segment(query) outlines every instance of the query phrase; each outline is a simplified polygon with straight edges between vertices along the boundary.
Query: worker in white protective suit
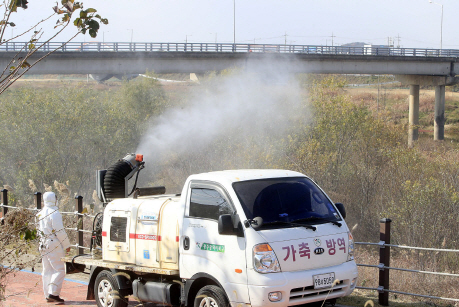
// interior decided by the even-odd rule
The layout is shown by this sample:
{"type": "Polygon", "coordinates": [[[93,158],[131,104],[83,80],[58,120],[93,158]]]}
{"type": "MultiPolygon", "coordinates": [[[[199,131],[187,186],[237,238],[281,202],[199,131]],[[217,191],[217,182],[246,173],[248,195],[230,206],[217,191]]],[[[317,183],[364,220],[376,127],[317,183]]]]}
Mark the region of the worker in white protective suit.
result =
{"type": "Polygon", "coordinates": [[[70,251],[70,242],[64,228],[63,224],[62,217],[58,210],[58,203],[55,193],[51,192],[47,192],[43,194],[44,208],[36,214],[39,229],[40,243],[39,248],[42,259],[43,268],[42,272],[43,288],[45,297],[48,302],[65,302],[59,297],[65,276],[65,264],[61,260],[65,253],[70,251]]]}

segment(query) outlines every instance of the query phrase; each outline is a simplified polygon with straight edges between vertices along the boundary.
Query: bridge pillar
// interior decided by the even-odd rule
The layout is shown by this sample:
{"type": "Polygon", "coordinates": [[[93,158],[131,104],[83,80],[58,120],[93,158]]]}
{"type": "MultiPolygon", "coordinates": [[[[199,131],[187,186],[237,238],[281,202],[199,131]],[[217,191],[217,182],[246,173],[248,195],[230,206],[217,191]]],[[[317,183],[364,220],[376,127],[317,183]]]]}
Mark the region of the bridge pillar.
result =
{"type": "Polygon", "coordinates": [[[419,91],[420,85],[410,84],[409,105],[409,115],[408,146],[413,148],[415,142],[418,138],[419,115],[419,91]]]}
{"type": "Polygon", "coordinates": [[[434,130],[434,140],[444,140],[444,135],[445,113],[445,85],[437,85],[435,89],[435,107],[434,130]]]}
{"type": "Polygon", "coordinates": [[[190,73],[190,81],[191,81],[199,83],[199,80],[196,74],[197,73],[190,73]]]}
{"type": "Polygon", "coordinates": [[[443,76],[411,75],[397,75],[395,79],[399,80],[402,84],[410,84],[409,109],[409,121],[408,142],[408,146],[412,148],[414,141],[418,140],[419,110],[419,86],[436,86],[435,95],[435,108],[434,131],[434,140],[444,140],[445,110],[445,86],[453,85],[459,83],[459,77],[443,76]]]}

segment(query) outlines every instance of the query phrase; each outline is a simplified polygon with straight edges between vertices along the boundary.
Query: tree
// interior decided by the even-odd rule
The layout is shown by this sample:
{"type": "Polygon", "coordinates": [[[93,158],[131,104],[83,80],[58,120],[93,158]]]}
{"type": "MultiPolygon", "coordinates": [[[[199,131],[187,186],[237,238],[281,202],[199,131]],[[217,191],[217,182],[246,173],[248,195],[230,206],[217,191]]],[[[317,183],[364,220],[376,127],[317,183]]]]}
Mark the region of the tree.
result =
{"type": "MultiPolygon", "coordinates": [[[[91,196],[95,188],[95,170],[106,168],[137,146],[140,130],[137,126],[141,124],[147,115],[146,110],[151,114],[160,113],[165,106],[160,86],[155,79],[124,81],[119,90],[101,93],[85,84],[79,86],[54,89],[38,89],[25,86],[18,89],[11,89],[0,96],[0,129],[4,133],[0,150],[0,165],[5,166],[0,169],[0,187],[8,183],[9,206],[31,208],[33,191],[46,192],[50,187],[58,196],[61,211],[73,211],[74,205],[73,198],[75,194],[82,195],[88,205],[92,202],[91,196]],[[131,95],[143,100],[127,100],[131,95]]],[[[10,210],[6,216],[5,225],[0,227],[0,263],[10,267],[0,269],[0,302],[7,286],[6,275],[14,274],[14,270],[32,266],[41,261],[36,252],[28,257],[28,261],[24,261],[24,254],[31,250],[36,250],[37,241],[21,240],[22,225],[34,227],[33,216],[23,215],[21,219],[15,217],[19,211],[10,210]]],[[[69,223],[75,221],[74,216],[63,216],[66,227],[73,228],[77,226],[69,223]]],[[[72,236],[76,233],[69,230],[68,235],[72,236]]],[[[91,228],[92,222],[84,225],[91,228]]]]}
{"type": "Polygon", "coordinates": [[[60,49],[81,33],[84,34],[88,33],[92,38],[96,37],[100,26],[99,22],[104,24],[108,24],[108,20],[97,14],[97,10],[93,8],[84,9],[82,3],[71,0],[62,0],[60,5],[56,4],[52,9],[53,13],[35,24],[30,25],[27,30],[9,39],[5,39],[5,32],[8,28],[17,26],[11,19],[12,15],[18,12],[18,8],[28,9],[28,0],[4,0],[2,7],[4,8],[3,18],[0,22],[0,47],[15,38],[23,36],[29,36],[27,42],[16,55],[13,56],[8,65],[0,74],[0,94],[1,94],[35,65],[55,51],[60,49]],[[65,29],[72,24],[76,27],[76,33],[69,39],[60,46],[52,50],[46,52],[37,58],[32,59],[32,55],[36,55],[37,51],[43,51],[43,47],[59,35],[65,29]],[[55,27],[56,32],[43,42],[38,43],[44,33],[42,29],[37,29],[43,22],[57,16],[58,20],[55,27]]]}
{"type": "MultiPolygon", "coordinates": [[[[9,28],[16,27],[15,23],[11,21],[12,14],[17,14],[19,8],[24,10],[28,8],[28,0],[4,0],[1,6],[4,10],[3,17],[0,21],[0,47],[16,37],[28,36],[26,44],[12,57],[7,66],[0,72],[0,94],[4,93],[10,86],[34,66],[52,53],[61,48],[81,33],[84,34],[88,33],[91,37],[96,37],[99,29],[99,22],[107,24],[108,20],[100,16],[94,8],[83,9],[82,3],[71,0],[61,0],[61,4],[51,8],[53,13],[35,24],[29,25],[27,30],[9,39],[5,39],[5,31],[9,28]],[[59,47],[42,53],[37,57],[32,58],[38,51],[42,51],[43,47],[55,38],[72,23],[76,28],[76,33],[59,47]],[[38,43],[44,33],[42,29],[35,30],[44,22],[57,16],[58,21],[55,27],[56,32],[43,42],[38,43]]],[[[10,267],[0,267],[0,301],[4,300],[7,274],[14,273],[14,269],[25,267],[26,263],[21,260],[28,251],[28,246],[32,241],[36,241],[36,235],[26,235],[34,231],[34,215],[26,210],[19,210],[2,219],[1,231],[2,253],[0,258],[3,262],[7,257],[12,256],[14,260],[10,262],[10,267]]],[[[40,262],[39,257],[35,257],[30,263],[40,262]]],[[[26,102],[21,100],[20,105],[26,102]]]]}

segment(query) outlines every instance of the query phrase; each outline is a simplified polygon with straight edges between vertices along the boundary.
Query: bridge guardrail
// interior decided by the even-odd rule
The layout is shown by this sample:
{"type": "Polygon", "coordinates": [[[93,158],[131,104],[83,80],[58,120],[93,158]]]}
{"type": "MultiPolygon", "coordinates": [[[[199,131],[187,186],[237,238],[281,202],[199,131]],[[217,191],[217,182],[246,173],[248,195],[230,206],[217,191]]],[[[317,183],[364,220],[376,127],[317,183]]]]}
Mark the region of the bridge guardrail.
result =
{"type": "MultiPolygon", "coordinates": [[[[436,49],[414,48],[376,47],[354,47],[332,46],[308,45],[253,44],[211,43],[165,43],[113,42],[70,42],[66,44],[62,42],[51,42],[43,43],[37,42],[33,44],[42,52],[49,52],[59,48],[58,52],[197,52],[248,53],[252,52],[259,53],[287,53],[333,55],[353,55],[376,56],[394,56],[417,57],[459,57],[459,50],[455,49],[436,49]]],[[[29,51],[29,42],[5,42],[0,44],[0,52],[12,52],[29,51]]]]}

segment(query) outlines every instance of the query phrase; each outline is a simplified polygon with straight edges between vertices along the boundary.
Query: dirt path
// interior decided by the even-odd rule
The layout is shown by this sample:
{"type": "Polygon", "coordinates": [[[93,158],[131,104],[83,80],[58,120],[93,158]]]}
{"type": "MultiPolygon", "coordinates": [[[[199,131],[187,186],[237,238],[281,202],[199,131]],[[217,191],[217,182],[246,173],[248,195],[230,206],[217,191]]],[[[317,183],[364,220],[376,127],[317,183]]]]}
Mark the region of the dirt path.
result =
{"type": "MultiPolygon", "coordinates": [[[[6,301],[0,303],[1,306],[8,307],[24,306],[37,307],[52,306],[56,304],[46,302],[42,288],[41,274],[24,271],[20,271],[13,274],[9,274],[7,277],[6,301]]],[[[95,301],[85,301],[86,295],[87,283],[85,282],[66,279],[64,282],[61,297],[66,300],[65,305],[68,306],[96,306],[95,301]]]]}
{"type": "MultiPolygon", "coordinates": [[[[25,306],[32,307],[61,306],[80,306],[97,307],[95,301],[86,301],[87,285],[87,280],[80,280],[72,279],[72,275],[68,275],[63,285],[61,296],[65,300],[65,304],[47,303],[43,295],[41,274],[37,272],[23,271],[18,271],[17,273],[8,275],[7,280],[7,285],[6,294],[7,298],[5,302],[0,302],[0,306],[5,307],[16,307],[25,306]]],[[[131,299],[130,300],[129,306],[155,306],[152,304],[148,304],[140,305],[131,299]]],[[[79,279],[82,279],[81,275],[79,279]]]]}

